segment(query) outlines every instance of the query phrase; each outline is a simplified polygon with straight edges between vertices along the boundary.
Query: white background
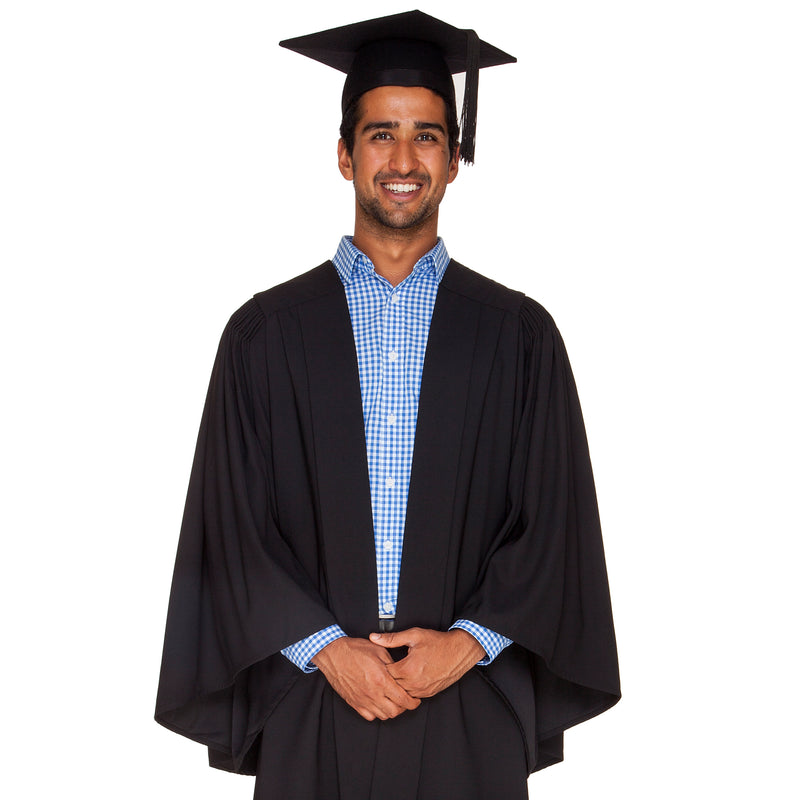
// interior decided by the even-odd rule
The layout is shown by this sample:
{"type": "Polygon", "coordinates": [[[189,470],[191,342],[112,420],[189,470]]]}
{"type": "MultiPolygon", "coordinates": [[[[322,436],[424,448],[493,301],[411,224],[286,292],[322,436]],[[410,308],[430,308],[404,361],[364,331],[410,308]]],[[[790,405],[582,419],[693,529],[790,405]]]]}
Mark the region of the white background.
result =
{"type": "MultiPolygon", "coordinates": [[[[476,166],[462,169],[443,204],[440,227],[453,257],[542,301],[555,317],[568,344],[583,403],[596,473],[618,633],[624,696],[617,708],[567,734],[565,762],[531,778],[532,798],[797,798],[797,594],[793,585],[798,555],[797,293],[800,148],[798,13],[796,2],[722,0],[482,2],[429,2],[422,9],[478,33],[520,60],[482,73],[476,166]]],[[[352,232],[353,191],[337,172],[335,157],[342,76],[276,46],[280,39],[397,11],[399,5],[291,3],[277,13],[261,2],[182,0],[5,0],[0,11],[0,324],[2,328],[2,575],[3,797],[248,799],[252,780],[207,769],[204,749],[159,727],[152,718],[171,570],[197,426],[217,339],[230,313],[252,294],[328,259],[342,233],[352,232]]]]}

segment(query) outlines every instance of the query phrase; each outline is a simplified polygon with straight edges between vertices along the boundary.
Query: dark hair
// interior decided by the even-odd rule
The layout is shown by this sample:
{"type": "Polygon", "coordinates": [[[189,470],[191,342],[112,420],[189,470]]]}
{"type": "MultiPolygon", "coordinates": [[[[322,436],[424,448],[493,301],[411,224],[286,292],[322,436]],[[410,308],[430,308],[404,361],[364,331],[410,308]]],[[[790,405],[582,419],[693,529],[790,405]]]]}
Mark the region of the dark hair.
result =
{"type": "MultiPolygon", "coordinates": [[[[360,100],[363,94],[355,97],[344,111],[340,126],[340,136],[344,142],[348,153],[352,154],[355,142],[355,129],[361,117],[360,108],[360,100]]],[[[450,103],[440,92],[433,92],[441,97],[445,105],[445,119],[448,136],[449,152],[451,159],[456,150],[459,140],[459,132],[458,116],[454,100],[450,103]]]]}

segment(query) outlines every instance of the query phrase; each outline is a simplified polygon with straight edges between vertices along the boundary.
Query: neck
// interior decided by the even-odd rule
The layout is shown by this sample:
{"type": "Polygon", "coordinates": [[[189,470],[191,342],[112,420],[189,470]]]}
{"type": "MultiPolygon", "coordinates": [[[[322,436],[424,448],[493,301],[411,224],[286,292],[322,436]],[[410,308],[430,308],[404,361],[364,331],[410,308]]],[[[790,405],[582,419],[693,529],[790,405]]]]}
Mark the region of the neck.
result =
{"type": "Polygon", "coordinates": [[[417,261],[437,244],[437,214],[425,221],[422,225],[407,229],[398,230],[381,225],[370,219],[360,219],[357,213],[353,241],[354,245],[371,259],[377,273],[395,286],[410,275],[417,261]]]}

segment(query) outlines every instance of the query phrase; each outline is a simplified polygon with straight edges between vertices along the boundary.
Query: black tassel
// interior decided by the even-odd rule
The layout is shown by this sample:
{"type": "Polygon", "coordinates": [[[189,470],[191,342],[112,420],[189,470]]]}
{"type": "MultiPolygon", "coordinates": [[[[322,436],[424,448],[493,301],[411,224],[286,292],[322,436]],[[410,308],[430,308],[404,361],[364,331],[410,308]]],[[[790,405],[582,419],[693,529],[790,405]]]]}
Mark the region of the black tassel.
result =
{"type": "Polygon", "coordinates": [[[474,163],[475,139],[477,120],[477,104],[479,73],[480,39],[474,30],[466,30],[466,68],[464,96],[461,119],[461,145],[460,154],[461,160],[470,165],[474,163]]]}

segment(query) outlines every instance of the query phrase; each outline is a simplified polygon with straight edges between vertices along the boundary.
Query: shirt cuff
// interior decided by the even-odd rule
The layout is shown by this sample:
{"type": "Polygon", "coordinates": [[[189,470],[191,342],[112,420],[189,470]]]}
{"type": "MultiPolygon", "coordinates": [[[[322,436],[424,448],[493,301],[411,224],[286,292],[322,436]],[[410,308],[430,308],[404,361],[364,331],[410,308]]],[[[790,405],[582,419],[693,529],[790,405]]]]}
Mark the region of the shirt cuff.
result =
{"type": "Polygon", "coordinates": [[[317,670],[316,666],[310,663],[314,656],[327,645],[336,639],[347,636],[339,625],[334,624],[288,647],[281,650],[282,654],[305,673],[312,673],[317,670]]]}
{"type": "Polygon", "coordinates": [[[514,642],[513,640],[475,623],[469,620],[459,619],[451,625],[450,630],[457,628],[463,629],[472,635],[484,649],[486,656],[477,663],[478,666],[484,666],[490,664],[497,656],[504,649],[514,642]]]}

